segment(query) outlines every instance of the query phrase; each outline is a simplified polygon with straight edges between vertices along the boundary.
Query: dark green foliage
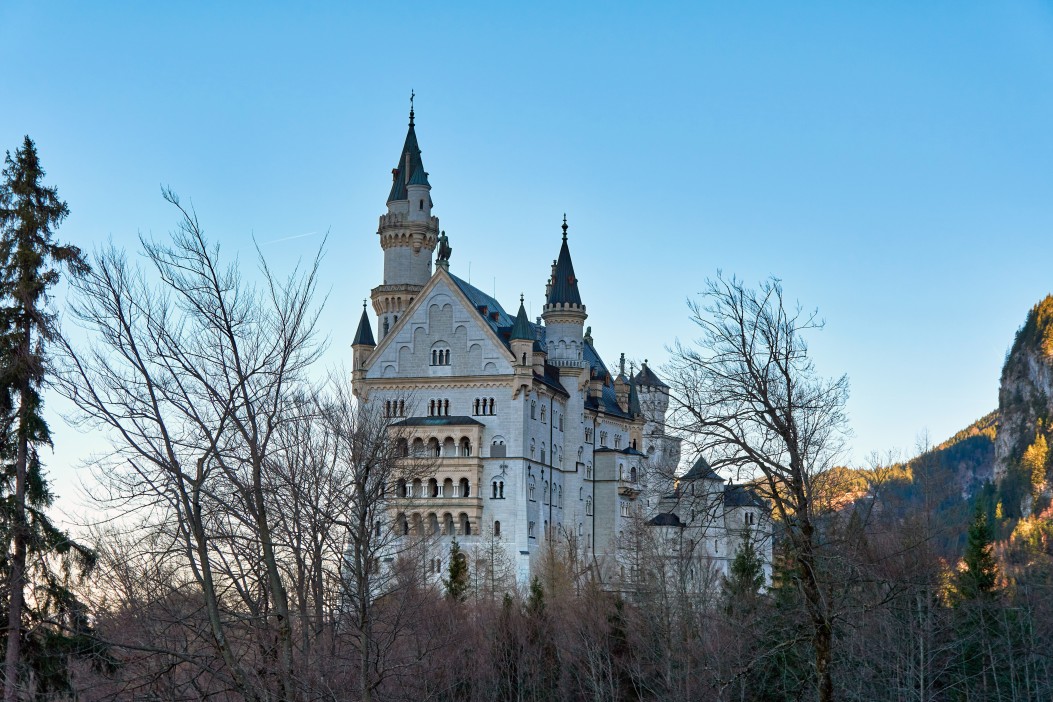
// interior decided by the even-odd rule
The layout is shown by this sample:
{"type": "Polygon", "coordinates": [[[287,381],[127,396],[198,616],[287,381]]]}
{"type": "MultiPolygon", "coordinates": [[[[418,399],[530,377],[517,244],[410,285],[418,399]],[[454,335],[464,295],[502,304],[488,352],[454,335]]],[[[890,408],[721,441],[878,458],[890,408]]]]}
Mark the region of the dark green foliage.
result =
{"type": "Polygon", "coordinates": [[[751,532],[747,529],[743,537],[742,543],[729,567],[729,575],[723,578],[722,585],[726,606],[730,612],[745,608],[751,609],[760,590],[764,584],[763,560],[756,549],[751,532]]]}
{"type": "Polygon", "coordinates": [[[958,596],[963,600],[972,600],[980,598],[990,598],[998,592],[998,566],[993,551],[993,543],[994,539],[987,511],[982,503],[978,502],[973,521],[968,532],[968,539],[963,558],[964,568],[958,572],[957,585],[958,596]]]}
{"type": "Polygon", "coordinates": [[[37,693],[67,689],[66,656],[93,650],[88,621],[70,587],[74,572],[84,575],[93,567],[96,556],[53,525],[45,513],[53,500],[40,460],[39,447],[52,445],[49,429],[42,415],[41,389],[46,382],[48,369],[48,343],[58,335],[53,314],[48,309],[48,291],[59,281],[59,267],[78,274],[87,269],[79,248],[53,242],[52,231],[69,215],[67,205],[59,199],[56,188],[43,185],[44,174],[33,143],[27,136],[15,155],[7,154],[0,190],[0,458],[3,462],[0,534],[4,540],[3,567],[9,587],[4,602],[5,622],[10,612],[21,612],[22,640],[18,659],[22,674],[32,669],[37,693]]]}
{"type": "Polygon", "coordinates": [[[453,539],[450,550],[450,555],[448,571],[448,578],[443,580],[447,597],[451,600],[457,602],[464,602],[467,597],[470,582],[469,577],[467,557],[460,548],[457,540],[453,539]]]}

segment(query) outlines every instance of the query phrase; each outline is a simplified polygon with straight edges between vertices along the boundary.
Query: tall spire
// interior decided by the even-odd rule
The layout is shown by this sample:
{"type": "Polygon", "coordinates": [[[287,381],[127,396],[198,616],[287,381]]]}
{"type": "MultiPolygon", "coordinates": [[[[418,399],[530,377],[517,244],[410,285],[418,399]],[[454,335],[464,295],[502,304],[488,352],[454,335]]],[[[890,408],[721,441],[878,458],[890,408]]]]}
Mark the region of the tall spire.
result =
{"type": "Polygon", "coordinates": [[[567,238],[568,226],[565,213],[562,226],[563,234],[562,245],[553,271],[547,296],[547,304],[559,304],[568,303],[578,305],[582,305],[578,287],[578,281],[575,276],[568,245],[567,238]]]}
{"type": "Polygon", "coordinates": [[[387,202],[409,200],[407,189],[407,185],[421,185],[430,187],[421,157],[421,152],[415,132],[414,108],[413,103],[415,94],[411,91],[409,122],[407,135],[396,167],[392,170],[393,182],[387,202]]]}
{"type": "Polygon", "coordinates": [[[363,310],[357,330],[351,346],[361,345],[370,346],[375,346],[375,343],[367,310],[367,301],[363,300],[363,310]]]}

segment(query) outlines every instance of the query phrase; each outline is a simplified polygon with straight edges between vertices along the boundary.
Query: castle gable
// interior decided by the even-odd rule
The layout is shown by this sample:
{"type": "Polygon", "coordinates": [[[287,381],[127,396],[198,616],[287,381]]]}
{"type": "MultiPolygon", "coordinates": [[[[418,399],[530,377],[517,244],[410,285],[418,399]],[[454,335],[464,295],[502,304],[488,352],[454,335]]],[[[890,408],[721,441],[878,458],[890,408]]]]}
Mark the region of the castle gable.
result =
{"type": "Polygon", "coordinates": [[[511,356],[498,335],[452,277],[441,272],[436,274],[368,360],[366,378],[413,378],[500,375],[512,373],[511,356]]]}

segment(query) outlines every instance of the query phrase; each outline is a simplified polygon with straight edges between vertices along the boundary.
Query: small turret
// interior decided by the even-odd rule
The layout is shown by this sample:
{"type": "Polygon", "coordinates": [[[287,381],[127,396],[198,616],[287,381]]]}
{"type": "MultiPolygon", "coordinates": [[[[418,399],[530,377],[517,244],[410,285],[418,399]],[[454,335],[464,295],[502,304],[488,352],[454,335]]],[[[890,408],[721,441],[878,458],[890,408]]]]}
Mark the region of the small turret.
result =
{"type": "Polygon", "coordinates": [[[630,384],[625,374],[625,354],[621,353],[619,361],[619,372],[614,382],[616,400],[620,408],[624,411],[629,412],[629,406],[630,384]]]}
{"type": "Polygon", "coordinates": [[[376,346],[367,310],[367,301],[363,299],[363,309],[359,324],[352,342],[353,357],[352,364],[352,380],[355,385],[359,379],[364,378],[365,366],[365,361],[372,352],[376,346]]]}
{"type": "Polygon", "coordinates": [[[515,358],[515,365],[518,372],[521,367],[533,371],[533,351],[536,340],[536,336],[527,316],[524,305],[524,299],[521,294],[520,308],[510,333],[510,346],[515,358]]]}

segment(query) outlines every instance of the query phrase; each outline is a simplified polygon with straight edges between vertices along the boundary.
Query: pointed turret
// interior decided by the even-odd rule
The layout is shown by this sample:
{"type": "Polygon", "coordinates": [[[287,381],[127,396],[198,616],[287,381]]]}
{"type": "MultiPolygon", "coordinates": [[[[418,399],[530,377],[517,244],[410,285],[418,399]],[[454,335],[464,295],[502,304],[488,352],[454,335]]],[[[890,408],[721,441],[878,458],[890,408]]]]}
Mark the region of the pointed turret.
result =
{"type": "Polygon", "coordinates": [[[521,295],[520,307],[514,323],[510,332],[510,346],[516,360],[516,365],[522,368],[533,368],[533,349],[536,342],[536,335],[530,323],[525,309],[523,296],[521,295]]]}
{"type": "Polygon", "coordinates": [[[384,253],[384,280],[372,292],[373,308],[378,317],[378,330],[380,338],[384,338],[415,297],[432,276],[432,255],[438,241],[439,221],[432,214],[431,186],[423,166],[414,123],[413,97],[411,93],[410,117],[407,135],[396,166],[392,171],[393,180],[387,202],[387,213],[380,217],[378,232],[384,253]]]}
{"type": "Polygon", "coordinates": [[[640,401],[635,380],[631,378],[629,382],[628,413],[634,418],[642,416],[642,413],[640,401]]]}
{"type": "Polygon", "coordinates": [[[575,276],[567,239],[568,224],[564,214],[562,246],[552,272],[552,279],[547,294],[547,304],[567,304],[582,305],[581,299],[578,289],[578,282],[575,276]]]}
{"type": "Polygon", "coordinates": [[[563,233],[560,253],[554,264],[546,291],[546,301],[542,315],[546,328],[546,341],[550,362],[562,369],[585,368],[583,328],[587,315],[585,307],[582,303],[568,245],[568,224],[564,214],[562,227],[563,233]]]}
{"type": "Polygon", "coordinates": [[[375,347],[375,342],[371,327],[367,309],[367,302],[363,301],[363,310],[357,330],[351,346],[364,346],[375,347]]]}

